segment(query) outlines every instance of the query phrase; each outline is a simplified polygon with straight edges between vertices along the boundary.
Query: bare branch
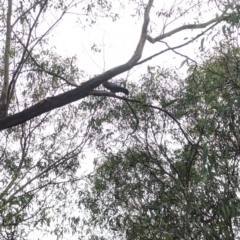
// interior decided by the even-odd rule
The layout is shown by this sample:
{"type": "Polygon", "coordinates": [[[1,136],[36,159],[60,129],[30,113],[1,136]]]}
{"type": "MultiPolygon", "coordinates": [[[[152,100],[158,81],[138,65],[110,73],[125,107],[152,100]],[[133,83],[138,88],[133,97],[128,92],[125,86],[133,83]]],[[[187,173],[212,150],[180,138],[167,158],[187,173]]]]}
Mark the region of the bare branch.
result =
{"type": "Polygon", "coordinates": [[[199,37],[203,35],[214,27],[218,24],[220,23],[218,22],[217,22],[211,26],[201,33],[197,35],[197,36],[186,42],[177,46],[165,49],[155,54],[140,61],[134,66],[139,65],[148,61],[155,57],[168,51],[171,50],[177,49],[187,45],[192,42],[199,38],[199,37]]]}
{"type": "Polygon", "coordinates": [[[153,3],[153,0],[149,0],[149,1],[146,7],[144,15],[144,21],[143,23],[141,35],[136,49],[134,54],[131,59],[130,59],[128,63],[135,63],[141,58],[143,50],[147,37],[147,31],[148,25],[150,21],[149,13],[153,3]]]}
{"type": "Polygon", "coordinates": [[[158,37],[152,38],[152,37],[148,35],[147,38],[147,39],[149,42],[154,44],[154,43],[166,38],[174,34],[187,29],[200,29],[205,28],[210,25],[217,22],[218,23],[226,19],[226,18],[225,14],[223,14],[219,17],[217,17],[207,22],[199,24],[191,24],[182,26],[175,29],[169,32],[162,35],[156,36],[158,37]]]}
{"type": "Polygon", "coordinates": [[[197,62],[193,59],[184,54],[180,53],[175,50],[173,49],[175,48],[170,47],[167,42],[163,41],[160,41],[160,42],[165,44],[169,49],[170,50],[171,50],[178,55],[179,55],[195,63],[196,66],[197,64],[197,62]]]}

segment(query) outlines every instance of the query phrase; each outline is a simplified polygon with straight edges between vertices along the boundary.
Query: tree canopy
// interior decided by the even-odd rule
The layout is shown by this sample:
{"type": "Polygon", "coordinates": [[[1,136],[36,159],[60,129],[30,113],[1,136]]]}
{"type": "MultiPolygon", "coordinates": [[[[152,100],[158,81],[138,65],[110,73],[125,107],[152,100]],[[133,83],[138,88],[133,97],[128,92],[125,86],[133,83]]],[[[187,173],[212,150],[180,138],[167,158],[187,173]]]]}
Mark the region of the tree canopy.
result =
{"type": "MultiPolygon", "coordinates": [[[[239,33],[240,5],[237,1],[176,1],[172,3],[151,0],[93,1],[69,1],[35,0],[30,2],[9,0],[2,2],[0,12],[1,19],[0,30],[2,60],[0,71],[1,80],[0,111],[0,155],[1,181],[0,196],[0,239],[31,239],[36,235],[42,238],[67,239],[239,239],[239,234],[239,126],[239,101],[240,82],[239,73],[240,51],[238,39],[239,33]],[[76,24],[82,32],[91,31],[109,22],[114,26],[124,17],[122,13],[129,14],[129,20],[141,25],[136,45],[130,52],[126,52],[128,59],[109,69],[101,71],[92,71],[90,66],[84,65],[86,54],[81,60],[81,52],[66,57],[58,48],[51,45],[51,38],[68,16],[76,16],[70,27],[76,24]],[[128,97],[105,90],[100,84],[110,80],[129,89],[128,97]],[[93,172],[84,175],[81,170],[84,159],[91,161],[95,157],[93,172]],[[178,65],[170,63],[176,57],[178,65]]],[[[89,40],[94,58],[104,57],[105,47],[98,38],[89,40]]],[[[129,43],[128,36],[121,36],[129,43]]]]}

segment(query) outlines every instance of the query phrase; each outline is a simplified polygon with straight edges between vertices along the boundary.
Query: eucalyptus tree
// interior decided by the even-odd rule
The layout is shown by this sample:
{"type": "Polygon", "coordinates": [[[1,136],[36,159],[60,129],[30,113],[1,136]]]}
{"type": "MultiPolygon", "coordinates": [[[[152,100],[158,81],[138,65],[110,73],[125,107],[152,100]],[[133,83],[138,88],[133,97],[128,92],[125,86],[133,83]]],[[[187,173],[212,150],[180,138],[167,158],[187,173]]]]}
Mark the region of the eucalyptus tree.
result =
{"type": "MultiPolygon", "coordinates": [[[[89,182],[92,186],[81,202],[90,212],[89,223],[111,232],[112,239],[116,236],[120,239],[239,239],[239,203],[239,163],[240,159],[239,148],[239,103],[240,83],[239,70],[240,50],[236,47],[237,43],[227,45],[222,42],[221,46],[198,66],[192,64],[189,68],[189,76],[183,80],[169,71],[158,68],[149,68],[149,73],[142,76],[142,82],[135,86],[135,96],[141,97],[142,105],[138,104],[134,108],[139,121],[138,130],[133,134],[127,135],[126,126],[133,124],[129,118],[131,111],[123,106],[121,112],[117,114],[117,110],[111,113],[112,118],[110,122],[114,122],[115,126],[124,138],[116,136],[115,140],[111,145],[108,134],[99,148],[103,154],[95,162],[96,168],[94,173],[89,178],[89,182]],[[172,86],[168,82],[178,82],[172,86]]],[[[107,123],[96,119],[100,126],[107,123]]],[[[101,119],[110,113],[106,110],[101,119]]]]}
{"type": "MultiPolygon", "coordinates": [[[[171,99],[173,86],[165,87],[158,91],[160,85],[170,76],[178,77],[159,67],[159,82],[154,82],[155,74],[151,72],[155,67],[148,66],[148,77],[143,78],[144,82],[142,90],[139,84],[128,81],[127,85],[131,93],[129,99],[97,88],[104,82],[123,73],[127,73],[135,67],[149,62],[153,59],[167,52],[172,52],[184,58],[182,65],[194,62],[193,58],[176,51],[200,40],[201,51],[208,50],[205,43],[211,38],[211,42],[217,46],[216,38],[230,40],[234,37],[239,18],[239,6],[237,1],[222,2],[222,8],[216,8],[215,1],[209,1],[207,9],[201,1],[177,2],[169,6],[152,0],[114,1],[63,1],[39,0],[30,2],[9,0],[2,2],[0,10],[1,49],[2,60],[1,65],[0,126],[1,134],[0,155],[1,159],[0,224],[0,234],[2,239],[18,239],[31,238],[31,232],[37,230],[42,233],[56,234],[57,239],[64,238],[66,233],[80,237],[81,230],[78,226],[84,224],[81,214],[82,208],[78,212],[74,211],[84,196],[83,191],[85,185],[79,172],[81,160],[84,156],[84,149],[90,144],[102,152],[116,151],[116,147],[122,147],[122,143],[131,146],[130,139],[139,140],[138,133],[142,140],[145,139],[140,130],[147,134],[149,124],[153,124],[154,131],[159,127],[154,122],[160,121],[159,126],[170,134],[176,131],[181,134],[176,136],[182,145],[185,140],[189,146],[185,148],[195,149],[192,141],[187,135],[175,116],[163,109],[179,102],[171,99]],[[132,56],[128,61],[101,73],[97,72],[88,72],[78,66],[78,61],[81,57],[80,53],[75,56],[65,57],[48,44],[51,32],[70,14],[76,14],[80,29],[94,29],[93,25],[102,23],[102,18],[115,22],[122,16],[117,12],[128,7],[134,20],[143,22],[138,43],[131,53],[125,53],[132,56]],[[154,54],[141,58],[146,45],[161,43],[161,51],[157,45],[154,54]],[[191,35],[176,44],[174,40],[176,35],[184,31],[191,35]],[[192,12],[211,12],[214,8],[214,14],[208,18],[200,14],[192,20],[192,12]],[[156,109],[161,112],[164,120],[154,118],[150,121],[146,116],[153,116],[156,109]],[[114,133],[111,119],[119,121],[114,133]],[[175,129],[169,128],[168,121],[175,124],[175,129]],[[124,142],[117,142],[121,136],[124,142]],[[118,103],[120,98],[125,104],[118,103]],[[164,23],[159,25],[159,19],[164,23]],[[111,144],[116,144],[113,149],[111,144]],[[168,39],[168,43],[163,40],[168,39]]],[[[185,236],[186,227],[181,227],[181,235],[185,236]]],[[[167,171],[177,168],[172,164],[167,171]]],[[[178,89],[176,84],[186,84],[174,81],[174,86],[178,89]]],[[[144,179],[144,175],[140,175],[139,182],[144,179]]],[[[173,146],[172,153],[177,150],[173,146]]],[[[150,137],[154,140],[154,133],[150,137]]]]}

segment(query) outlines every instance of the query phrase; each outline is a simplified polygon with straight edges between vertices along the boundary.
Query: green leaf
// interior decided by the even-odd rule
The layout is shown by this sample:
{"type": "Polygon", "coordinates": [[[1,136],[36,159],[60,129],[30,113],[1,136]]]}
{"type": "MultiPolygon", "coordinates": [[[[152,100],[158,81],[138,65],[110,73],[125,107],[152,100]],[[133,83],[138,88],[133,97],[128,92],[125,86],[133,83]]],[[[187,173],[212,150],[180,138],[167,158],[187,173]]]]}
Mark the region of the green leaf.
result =
{"type": "Polygon", "coordinates": [[[173,104],[178,101],[178,99],[174,99],[169,102],[165,102],[164,105],[161,106],[164,108],[165,108],[172,105],[173,104]]]}
{"type": "Polygon", "coordinates": [[[188,63],[188,59],[187,58],[183,61],[182,62],[179,68],[180,70],[182,68],[184,64],[188,63]]]}
{"type": "Polygon", "coordinates": [[[203,51],[204,51],[204,42],[205,38],[202,38],[201,43],[201,45],[200,50],[203,51]]]}
{"type": "Polygon", "coordinates": [[[203,166],[205,166],[207,162],[208,154],[208,150],[209,149],[205,148],[203,150],[202,158],[203,162],[203,166]]]}

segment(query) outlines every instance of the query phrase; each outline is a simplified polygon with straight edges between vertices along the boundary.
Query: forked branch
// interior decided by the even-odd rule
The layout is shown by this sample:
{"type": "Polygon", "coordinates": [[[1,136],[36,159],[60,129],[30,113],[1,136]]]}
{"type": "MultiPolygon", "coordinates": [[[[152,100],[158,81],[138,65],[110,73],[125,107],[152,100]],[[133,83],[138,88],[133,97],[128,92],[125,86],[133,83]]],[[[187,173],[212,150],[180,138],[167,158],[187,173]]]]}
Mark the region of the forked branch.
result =
{"type": "Polygon", "coordinates": [[[0,130],[2,130],[18,125],[27,121],[42,114],[63,106],[75,101],[79,100],[89,95],[90,92],[104,82],[132,68],[137,62],[141,58],[145,42],[146,42],[147,30],[150,19],[149,14],[154,0],[149,0],[145,10],[143,26],[142,27],[142,32],[138,44],[134,53],[132,57],[128,62],[124,64],[111,69],[85,82],[78,87],[74,89],[58,95],[50,98],[44,99],[38,103],[16,114],[0,119],[0,130]]]}

